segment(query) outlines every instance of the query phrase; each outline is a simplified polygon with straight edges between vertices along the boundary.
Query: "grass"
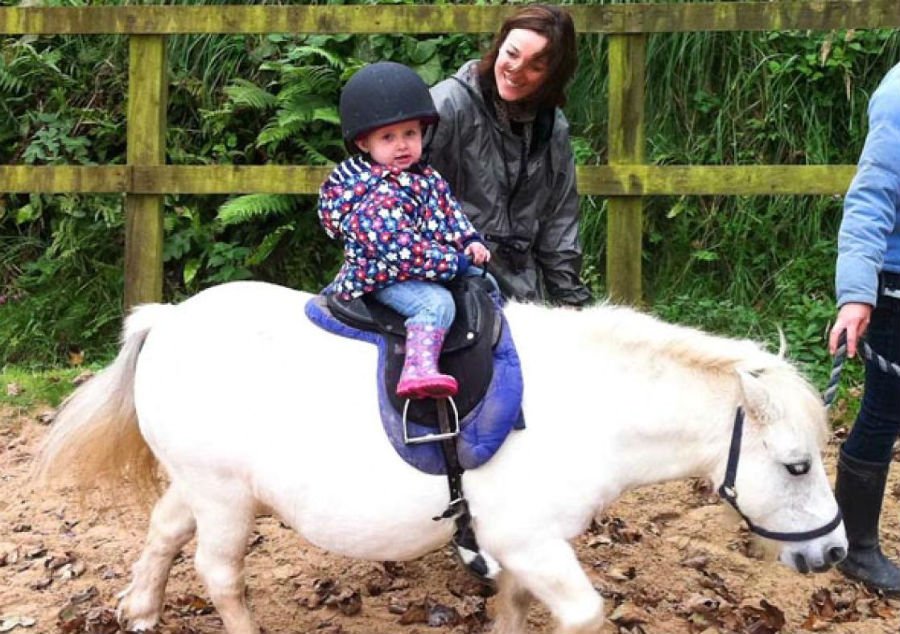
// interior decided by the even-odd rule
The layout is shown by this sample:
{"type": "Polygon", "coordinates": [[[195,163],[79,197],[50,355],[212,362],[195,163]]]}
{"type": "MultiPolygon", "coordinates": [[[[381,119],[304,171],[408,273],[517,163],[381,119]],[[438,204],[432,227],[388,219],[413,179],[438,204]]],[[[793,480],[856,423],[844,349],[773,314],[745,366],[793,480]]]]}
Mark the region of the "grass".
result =
{"type": "Polygon", "coordinates": [[[75,388],[74,379],[88,370],[96,372],[100,367],[75,367],[34,370],[13,366],[4,366],[0,372],[0,406],[6,406],[25,411],[32,411],[42,406],[57,407],[75,388]]]}

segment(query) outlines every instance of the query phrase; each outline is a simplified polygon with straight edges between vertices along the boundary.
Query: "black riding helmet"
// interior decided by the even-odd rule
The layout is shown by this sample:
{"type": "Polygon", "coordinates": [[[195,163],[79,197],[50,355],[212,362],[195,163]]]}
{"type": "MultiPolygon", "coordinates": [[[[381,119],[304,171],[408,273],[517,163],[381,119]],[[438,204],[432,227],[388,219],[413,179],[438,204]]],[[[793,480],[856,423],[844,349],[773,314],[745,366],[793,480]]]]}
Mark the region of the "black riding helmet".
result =
{"type": "Polygon", "coordinates": [[[353,75],[342,90],[339,105],[343,139],[350,152],[358,151],[354,141],[361,135],[384,126],[404,121],[417,119],[426,124],[432,124],[438,121],[439,117],[428,87],[415,71],[402,64],[391,62],[378,62],[362,68],[353,75]]]}

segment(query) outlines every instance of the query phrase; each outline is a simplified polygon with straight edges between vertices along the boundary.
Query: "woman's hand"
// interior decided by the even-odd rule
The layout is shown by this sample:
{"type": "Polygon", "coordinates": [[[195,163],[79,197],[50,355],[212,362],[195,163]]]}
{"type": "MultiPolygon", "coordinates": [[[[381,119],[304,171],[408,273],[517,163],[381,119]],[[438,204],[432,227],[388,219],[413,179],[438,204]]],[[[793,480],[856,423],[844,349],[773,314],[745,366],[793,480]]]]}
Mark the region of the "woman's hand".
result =
{"type": "Polygon", "coordinates": [[[490,261],[490,252],[484,244],[480,242],[473,242],[466,247],[464,252],[470,259],[473,264],[477,265],[481,265],[490,261]]]}
{"type": "Polygon", "coordinates": [[[830,333],[829,340],[829,351],[833,356],[838,346],[838,340],[841,333],[846,330],[847,334],[847,355],[852,358],[856,355],[858,340],[864,335],[869,323],[873,307],[865,303],[850,302],[843,305],[839,310],[836,321],[830,333]]]}

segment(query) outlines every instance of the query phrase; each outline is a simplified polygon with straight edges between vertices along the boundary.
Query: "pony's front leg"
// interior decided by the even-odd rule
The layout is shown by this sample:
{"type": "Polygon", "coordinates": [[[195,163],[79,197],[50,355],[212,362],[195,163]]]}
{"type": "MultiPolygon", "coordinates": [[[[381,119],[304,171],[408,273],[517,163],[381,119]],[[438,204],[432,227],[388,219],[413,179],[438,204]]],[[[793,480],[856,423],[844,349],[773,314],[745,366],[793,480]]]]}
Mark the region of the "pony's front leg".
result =
{"type": "Polygon", "coordinates": [[[532,599],[531,593],[523,588],[510,573],[503,571],[498,580],[498,593],[495,600],[497,604],[497,615],[490,634],[523,634],[527,628],[528,609],[532,599]]]}
{"type": "Polygon", "coordinates": [[[246,554],[247,542],[255,521],[255,507],[250,493],[231,490],[226,486],[221,489],[232,494],[228,498],[215,500],[209,498],[196,500],[193,506],[197,523],[198,542],[195,558],[195,567],[203,580],[228,634],[259,634],[259,628],[252,616],[246,601],[244,575],[244,559],[246,554]]]}
{"type": "Polygon", "coordinates": [[[174,487],[170,487],[156,504],[152,513],[145,546],[140,557],[132,569],[132,583],[119,596],[117,616],[122,627],[128,631],[143,631],[152,629],[158,622],[162,606],[164,592],[173,560],[180,550],[193,536],[195,529],[194,516],[174,487]]]}
{"type": "Polygon", "coordinates": [[[600,632],[604,622],[603,601],[590,582],[580,565],[570,544],[563,540],[554,540],[529,544],[506,553],[500,561],[505,573],[513,575],[518,583],[546,605],[558,622],[557,634],[594,634],[600,632]]]}

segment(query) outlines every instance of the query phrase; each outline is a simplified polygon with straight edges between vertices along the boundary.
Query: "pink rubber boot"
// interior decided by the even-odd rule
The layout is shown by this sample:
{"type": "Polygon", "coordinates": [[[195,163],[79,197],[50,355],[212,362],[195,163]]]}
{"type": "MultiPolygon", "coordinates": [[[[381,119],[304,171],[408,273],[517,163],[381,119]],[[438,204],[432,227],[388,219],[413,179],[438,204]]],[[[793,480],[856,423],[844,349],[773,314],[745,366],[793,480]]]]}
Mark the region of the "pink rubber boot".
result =
{"type": "Polygon", "coordinates": [[[458,383],[454,377],[439,372],[438,360],[447,330],[432,326],[417,324],[407,326],[405,362],[397,386],[397,396],[410,399],[443,398],[455,395],[458,390],[458,383]]]}

